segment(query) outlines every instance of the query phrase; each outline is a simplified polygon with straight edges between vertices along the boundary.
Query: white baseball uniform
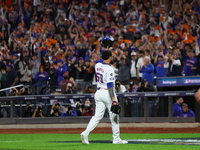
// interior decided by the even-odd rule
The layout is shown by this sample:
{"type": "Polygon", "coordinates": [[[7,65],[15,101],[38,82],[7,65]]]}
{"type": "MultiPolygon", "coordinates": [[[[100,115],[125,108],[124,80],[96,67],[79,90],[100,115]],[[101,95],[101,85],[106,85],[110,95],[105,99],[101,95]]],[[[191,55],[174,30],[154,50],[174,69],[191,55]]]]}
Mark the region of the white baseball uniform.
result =
{"type": "MultiPolygon", "coordinates": [[[[106,108],[108,109],[111,123],[112,124],[113,140],[117,140],[120,139],[119,134],[120,136],[119,125],[119,115],[116,114],[111,112],[110,110],[112,103],[112,101],[108,91],[107,84],[108,83],[113,82],[111,83],[115,84],[115,78],[114,69],[109,65],[105,63],[97,63],[95,66],[96,75],[97,79],[97,90],[94,96],[96,105],[95,114],[91,119],[86,129],[82,134],[88,136],[91,131],[95,128],[103,117],[105,112],[106,108]]],[[[115,95],[116,97],[116,94],[115,95]]]]}

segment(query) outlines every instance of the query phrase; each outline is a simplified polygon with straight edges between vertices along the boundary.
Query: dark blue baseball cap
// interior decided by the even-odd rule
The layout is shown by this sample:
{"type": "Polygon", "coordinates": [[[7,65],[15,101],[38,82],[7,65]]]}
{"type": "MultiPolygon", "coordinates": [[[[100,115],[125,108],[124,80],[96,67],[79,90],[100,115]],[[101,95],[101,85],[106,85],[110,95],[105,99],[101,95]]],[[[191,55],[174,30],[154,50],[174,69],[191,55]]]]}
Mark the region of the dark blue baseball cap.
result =
{"type": "Polygon", "coordinates": [[[8,67],[13,68],[13,65],[9,64],[5,66],[8,67]]]}
{"type": "Polygon", "coordinates": [[[60,58],[57,62],[57,63],[62,62],[63,64],[63,60],[61,59],[60,58]]]}

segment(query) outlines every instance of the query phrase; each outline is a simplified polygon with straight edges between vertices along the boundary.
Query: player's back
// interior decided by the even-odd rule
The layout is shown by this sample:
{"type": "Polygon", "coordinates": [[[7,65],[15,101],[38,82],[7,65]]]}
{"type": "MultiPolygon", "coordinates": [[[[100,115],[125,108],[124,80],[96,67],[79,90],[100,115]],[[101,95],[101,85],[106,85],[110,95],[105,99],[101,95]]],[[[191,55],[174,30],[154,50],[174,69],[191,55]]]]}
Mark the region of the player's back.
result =
{"type": "Polygon", "coordinates": [[[115,82],[115,77],[113,68],[108,64],[104,63],[98,63],[95,65],[95,69],[97,81],[97,88],[107,88],[107,83],[110,82],[115,82]]]}

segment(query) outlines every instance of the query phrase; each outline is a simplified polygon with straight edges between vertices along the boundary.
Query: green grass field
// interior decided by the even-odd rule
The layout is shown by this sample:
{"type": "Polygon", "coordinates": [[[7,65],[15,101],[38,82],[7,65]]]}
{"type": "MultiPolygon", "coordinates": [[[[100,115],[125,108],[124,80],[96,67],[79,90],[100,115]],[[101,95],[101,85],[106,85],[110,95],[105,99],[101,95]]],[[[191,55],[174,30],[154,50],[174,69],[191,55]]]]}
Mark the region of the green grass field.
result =
{"type": "MultiPolygon", "coordinates": [[[[158,142],[156,143],[158,144],[153,143],[149,144],[134,144],[130,143],[125,145],[117,145],[111,144],[112,136],[111,134],[90,134],[89,139],[91,143],[90,145],[83,145],[81,142],[79,134],[0,134],[0,150],[6,150],[10,149],[15,150],[21,149],[22,150],[74,150],[198,150],[200,149],[200,145],[173,145],[168,145],[158,142]],[[97,143],[99,142],[106,142],[104,143],[97,143]]],[[[156,139],[179,138],[200,138],[200,134],[121,134],[121,138],[123,139],[130,140],[130,141],[136,139],[156,139]]]]}

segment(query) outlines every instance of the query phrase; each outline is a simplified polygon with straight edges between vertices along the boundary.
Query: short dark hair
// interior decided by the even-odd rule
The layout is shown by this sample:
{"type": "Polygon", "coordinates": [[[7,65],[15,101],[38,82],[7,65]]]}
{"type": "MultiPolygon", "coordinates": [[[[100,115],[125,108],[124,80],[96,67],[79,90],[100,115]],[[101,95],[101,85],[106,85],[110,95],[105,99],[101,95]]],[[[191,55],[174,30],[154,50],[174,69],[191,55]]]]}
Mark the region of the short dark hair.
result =
{"type": "Polygon", "coordinates": [[[147,52],[149,54],[150,54],[150,50],[148,49],[144,51],[147,52]]]}
{"type": "Polygon", "coordinates": [[[176,97],[175,99],[176,101],[180,99],[181,98],[183,97],[176,97]]]}
{"type": "Polygon", "coordinates": [[[144,54],[145,53],[144,50],[139,50],[139,51],[140,54],[144,54]]]}
{"type": "Polygon", "coordinates": [[[187,43],[185,43],[185,46],[188,46],[191,50],[192,48],[191,44],[187,43]]]}
{"type": "Polygon", "coordinates": [[[109,50],[104,50],[102,53],[102,59],[105,60],[109,59],[110,57],[111,55],[112,57],[112,52],[109,50]]]}

